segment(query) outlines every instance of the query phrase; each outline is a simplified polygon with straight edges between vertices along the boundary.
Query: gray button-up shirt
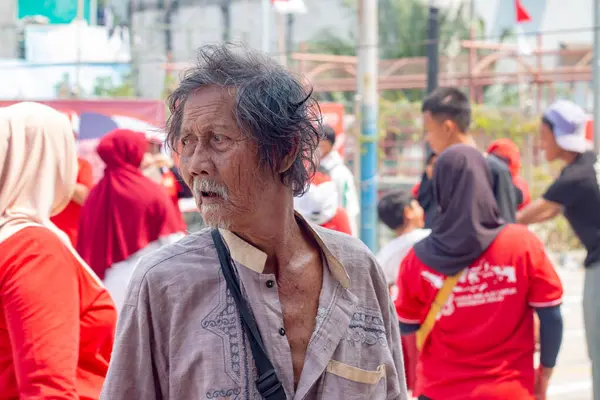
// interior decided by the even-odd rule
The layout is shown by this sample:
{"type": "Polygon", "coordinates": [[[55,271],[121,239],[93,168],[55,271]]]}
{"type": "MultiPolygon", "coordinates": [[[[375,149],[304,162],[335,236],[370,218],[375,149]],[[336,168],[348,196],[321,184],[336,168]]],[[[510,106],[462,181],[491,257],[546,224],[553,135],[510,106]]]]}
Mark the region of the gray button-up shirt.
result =
{"type": "MultiPolygon", "coordinates": [[[[204,230],[165,247],[142,259],[133,276],[119,320],[116,339],[107,378],[101,396],[102,400],[213,399],[261,399],[255,387],[256,371],[248,340],[233,298],[229,293],[209,230],[204,230]]],[[[398,323],[388,292],[384,276],[370,251],[359,241],[346,235],[310,225],[299,219],[314,235],[324,255],[323,281],[315,330],[310,340],[298,386],[294,389],[292,358],[287,338],[279,333],[284,322],[276,284],[266,284],[270,280],[276,282],[274,275],[263,273],[267,255],[229,231],[221,231],[235,264],[243,290],[255,317],[268,354],[283,385],[288,399],[407,399],[398,323]]]]}

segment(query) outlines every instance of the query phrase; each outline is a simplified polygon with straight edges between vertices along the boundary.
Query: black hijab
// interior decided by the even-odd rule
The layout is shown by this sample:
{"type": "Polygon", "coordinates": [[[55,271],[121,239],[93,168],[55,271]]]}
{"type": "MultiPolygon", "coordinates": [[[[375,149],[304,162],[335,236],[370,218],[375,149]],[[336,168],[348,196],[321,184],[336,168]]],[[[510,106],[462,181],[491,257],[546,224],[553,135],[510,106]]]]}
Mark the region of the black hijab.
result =
{"type": "Polygon", "coordinates": [[[492,188],[492,177],[484,157],[475,147],[459,144],[450,147],[439,155],[433,175],[433,195],[438,207],[438,213],[430,235],[415,245],[414,249],[418,258],[429,267],[447,276],[454,275],[474,262],[491,244],[504,226],[504,221],[500,218],[498,209],[492,188]]]}

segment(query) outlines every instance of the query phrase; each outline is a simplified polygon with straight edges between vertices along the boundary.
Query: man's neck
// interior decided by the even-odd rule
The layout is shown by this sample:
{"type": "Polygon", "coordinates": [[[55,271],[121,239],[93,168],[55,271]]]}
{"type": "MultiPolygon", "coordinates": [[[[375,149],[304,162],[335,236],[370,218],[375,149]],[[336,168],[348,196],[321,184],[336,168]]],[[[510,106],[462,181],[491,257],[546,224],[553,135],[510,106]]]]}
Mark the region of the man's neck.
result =
{"type": "Polygon", "coordinates": [[[572,163],[576,160],[579,155],[579,153],[572,152],[568,151],[564,151],[564,152],[565,153],[561,154],[560,159],[566,163],[567,165],[572,163]]]}
{"type": "Polygon", "coordinates": [[[462,144],[467,145],[473,147],[477,147],[477,146],[472,136],[465,133],[456,133],[458,134],[454,135],[453,139],[450,145],[458,144],[462,144]]]}
{"type": "Polygon", "coordinates": [[[268,210],[255,218],[251,225],[241,231],[235,233],[247,242],[264,252],[267,256],[267,260],[264,272],[278,274],[279,268],[285,266],[293,254],[299,243],[298,241],[302,239],[302,233],[295,216],[293,205],[293,199],[289,198],[282,202],[269,202],[269,207],[264,207],[260,210],[268,210]]]}

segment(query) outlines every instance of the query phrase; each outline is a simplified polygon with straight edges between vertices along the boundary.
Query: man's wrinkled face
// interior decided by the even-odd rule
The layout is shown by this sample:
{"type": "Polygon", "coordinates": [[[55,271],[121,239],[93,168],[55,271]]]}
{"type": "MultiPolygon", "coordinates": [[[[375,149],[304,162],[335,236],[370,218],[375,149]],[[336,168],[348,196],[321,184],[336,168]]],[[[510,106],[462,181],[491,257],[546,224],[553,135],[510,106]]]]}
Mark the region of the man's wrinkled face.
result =
{"type": "Polygon", "coordinates": [[[206,223],[211,226],[228,229],[245,224],[254,210],[261,206],[260,198],[266,181],[273,178],[263,172],[258,165],[258,150],[256,144],[244,135],[234,119],[232,95],[225,90],[216,86],[201,89],[190,95],[185,103],[180,134],[181,149],[180,166],[182,177],[192,190],[198,207],[206,223]]]}
{"type": "Polygon", "coordinates": [[[553,133],[550,127],[546,123],[542,122],[540,125],[540,132],[541,146],[546,158],[549,163],[555,160],[559,157],[561,150],[556,141],[553,133]]]}
{"type": "Polygon", "coordinates": [[[433,116],[428,110],[423,113],[423,125],[426,135],[426,139],[435,154],[439,154],[449,146],[453,134],[455,130],[454,123],[449,120],[441,120],[433,116]]]}

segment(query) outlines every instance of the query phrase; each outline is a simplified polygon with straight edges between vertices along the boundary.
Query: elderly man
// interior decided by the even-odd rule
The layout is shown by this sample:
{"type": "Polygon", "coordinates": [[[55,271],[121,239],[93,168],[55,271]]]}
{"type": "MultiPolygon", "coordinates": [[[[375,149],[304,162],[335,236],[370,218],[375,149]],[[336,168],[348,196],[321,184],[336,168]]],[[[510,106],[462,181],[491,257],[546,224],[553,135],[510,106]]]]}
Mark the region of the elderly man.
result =
{"type": "Polygon", "coordinates": [[[111,363],[101,399],[107,400],[204,399],[407,399],[397,319],[391,305],[384,276],[370,251],[355,238],[306,223],[293,209],[293,196],[304,193],[314,167],[313,157],[319,141],[320,122],[310,94],[292,74],[268,58],[244,49],[237,51],[225,46],[207,46],[200,48],[198,64],[187,73],[168,101],[172,113],[167,141],[180,152],[181,175],[192,190],[205,222],[214,228],[200,231],[143,259],[134,274],[120,319],[111,363]]]}

